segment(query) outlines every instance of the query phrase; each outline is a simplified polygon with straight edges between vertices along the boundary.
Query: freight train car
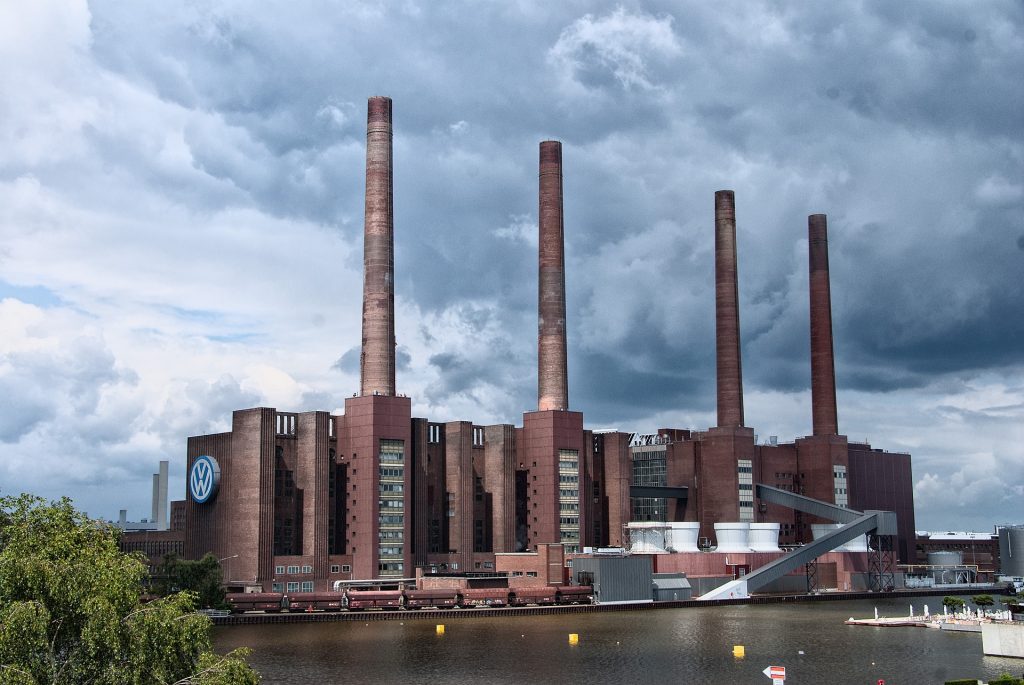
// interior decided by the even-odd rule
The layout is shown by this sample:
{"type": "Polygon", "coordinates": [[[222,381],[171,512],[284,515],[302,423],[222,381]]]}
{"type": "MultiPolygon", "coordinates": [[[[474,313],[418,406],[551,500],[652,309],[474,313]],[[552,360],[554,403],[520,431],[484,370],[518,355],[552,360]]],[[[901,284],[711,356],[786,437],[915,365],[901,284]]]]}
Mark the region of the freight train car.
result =
{"type": "Polygon", "coordinates": [[[517,588],[509,592],[508,599],[509,607],[525,606],[531,604],[542,605],[554,605],[557,601],[557,590],[553,587],[542,587],[538,588],[517,588]]]}
{"type": "Polygon", "coordinates": [[[461,606],[469,608],[476,607],[493,607],[495,608],[507,606],[509,592],[507,588],[494,588],[490,589],[467,589],[462,591],[462,599],[461,606]]]}
{"type": "Polygon", "coordinates": [[[419,590],[405,590],[405,598],[404,607],[411,610],[425,608],[454,608],[462,605],[463,596],[461,591],[456,589],[423,589],[419,590]]]}
{"type": "Polygon", "coordinates": [[[263,611],[272,613],[281,611],[284,601],[284,595],[280,593],[230,593],[224,596],[232,613],[239,613],[251,611],[263,611]]]}
{"type": "Polygon", "coordinates": [[[400,590],[358,591],[351,590],[345,593],[345,600],[350,611],[361,611],[367,609],[397,610],[402,608],[405,602],[405,594],[400,590]]]}
{"type": "Polygon", "coordinates": [[[556,592],[556,603],[561,605],[570,604],[590,604],[593,600],[593,588],[590,586],[565,586],[559,588],[556,592]]]}
{"type": "Polygon", "coordinates": [[[344,594],[332,592],[314,592],[312,593],[294,593],[287,595],[288,610],[293,612],[298,611],[341,611],[344,607],[344,594]]]}

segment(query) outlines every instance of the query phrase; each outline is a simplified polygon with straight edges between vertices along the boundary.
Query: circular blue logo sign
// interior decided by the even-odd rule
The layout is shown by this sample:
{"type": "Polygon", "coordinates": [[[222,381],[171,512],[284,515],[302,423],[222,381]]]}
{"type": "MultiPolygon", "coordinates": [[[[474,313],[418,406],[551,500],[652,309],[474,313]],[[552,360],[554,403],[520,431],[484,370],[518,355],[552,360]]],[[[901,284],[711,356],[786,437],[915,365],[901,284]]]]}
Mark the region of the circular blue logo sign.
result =
{"type": "Polygon", "coordinates": [[[188,483],[189,492],[193,500],[199,504],[206,503],[214,497],[219,486],[221,472],[218,462],[211,456],[204,455],[197,458],[190,469],[188,483]]]}

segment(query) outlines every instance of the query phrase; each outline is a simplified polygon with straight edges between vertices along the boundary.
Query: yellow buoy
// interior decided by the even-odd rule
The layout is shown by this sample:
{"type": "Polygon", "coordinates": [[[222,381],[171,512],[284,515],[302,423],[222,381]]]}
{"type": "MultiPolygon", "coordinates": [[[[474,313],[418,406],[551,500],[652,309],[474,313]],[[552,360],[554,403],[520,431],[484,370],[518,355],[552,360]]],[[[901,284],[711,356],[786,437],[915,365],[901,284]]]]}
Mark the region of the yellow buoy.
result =
{"type": "Polygon", "coordinates": [[[578,644],[579,640],[579,635],[575,633],[571,633],[570,635],[569,633],[569,644],[574,645],[578,644]]]}
{"type": "Polygon", "coordinates": [[[437,624],[436,627],[436,634],[439,635],[444,635],[445,633],[445,625],[443,624],[437,624]]]}
{"type": "Polygon", "coordinates": [[[745,658],[745,647],[742,645],[735,645],[733,648],[733,656],[737,658],[745,658]]]}

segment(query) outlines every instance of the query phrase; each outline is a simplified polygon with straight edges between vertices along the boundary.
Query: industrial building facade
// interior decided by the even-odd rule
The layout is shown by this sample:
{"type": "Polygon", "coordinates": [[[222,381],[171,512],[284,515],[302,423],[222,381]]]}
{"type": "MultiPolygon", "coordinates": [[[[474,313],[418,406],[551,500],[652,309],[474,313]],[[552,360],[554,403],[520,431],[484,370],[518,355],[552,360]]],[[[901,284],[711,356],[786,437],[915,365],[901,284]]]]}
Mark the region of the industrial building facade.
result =
{"type": "Polygon", "coordinates": [[[392,152],[391,99],[374,96],[368,106],[361,372],[360,393],[345,400],[343,415],[322,412],[288,413],[265,407],[235,411],[229,433],[189,437],[185,553],[191,559],[209,552],[232,561],[224,568],[228,583],[286,592],[329,589],[336,580],[410,578],[417,568],[469,573],[495,571],[495,554],[529,551],[543,545],[560,544],[565,554],[624,544],[624,526],[632,520],[700,522],[700,536],[713,546],[715,522],[781,522],[780,541],[794,544],[810,540],[811,518],[756,500],[755,484],[763,483],[852,508],[896,510],[899,516],[901,559],[911,558],[914,525],[909,455],[882,452],[838,434],[833,363],[826,226],[824,214],[809,219],[813,434],[787,444],[755,444],[754,429],[744,426],[739,324],[734,196],[731,190],[715,193],[718,425],[703,431],[664,428],[649,436],[585,429],[583,413],[570,410],[568,395],[561,143],[542,141],[539,154],[538,405],[523,415],[522,424],[477,425],[467,421],[437,422],[411,416],[411,399],[396,392],[395,363],[392,152]]]}

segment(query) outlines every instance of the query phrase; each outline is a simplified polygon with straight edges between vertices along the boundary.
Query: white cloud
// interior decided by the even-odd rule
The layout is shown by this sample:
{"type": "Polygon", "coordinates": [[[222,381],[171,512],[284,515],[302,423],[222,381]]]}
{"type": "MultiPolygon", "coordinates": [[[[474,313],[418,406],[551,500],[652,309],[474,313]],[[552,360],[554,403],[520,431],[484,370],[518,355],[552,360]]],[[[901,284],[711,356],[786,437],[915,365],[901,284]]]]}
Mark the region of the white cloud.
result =
{"type": "Polygon", "coordinates": [[[672,28],[673,18],[668,15],[657,17],[645,14],[632,14],[621,6],[605,16],[584,15],[565,28],[549,52],[549,58],[565,82],[589,88],[611,76],[623,90],[652,90],[658,87],[657,77],[652,73],[652,62],[660,62],[680,54],[682,49],[672,28]]]}
{"type": "Polygon", "coordinates": [[[985,178],[975,189],[975,194],[979,201],[993,205],[1009,205],[1019,202],[1024,196],[1024,185],[1013,183],[999,174],[994,174],[985,178]]]}
{"type": "Polygon", "coordinates": [[[330,367],[359,344],[365,97],[383,93],[395,99],[395,183],[398,340],[408,359],[398,378],[418,414],[443,419],[513,422],[535,399],[536,145],[545,138],[563,140],[572,404],[588,411],[588,424],[645,430],[671,425],[701,429],[714,420],[712,192],[727,187],[737,191],[747,417],[759,435],[787,439],[807,433],[806,214],[825,211],[830,218],[840,426],[853,438],[914,454],[921,527],[955,527],[959,516],[982,522],[1006,518],[1005,498],[1020,491],[1024,362],[1020,355],[1021,140],[1018,31],[1005,7],[921,9],[911,21],[880,6],[746,4],[730,13],[700,2],[638,6],[622,3],[481,2],[452,22],[452,5],[366,2],[327,9],[317,0],[247,6],[232,2],[183,5],[40,0],[0,5],[0,333],[0,484],[50,495],[75,494],[93,513],[148,512],[149,474],[162,457],[182,472],[186,436],[228,428],[233,408],[334,409],[358,386],[353,369],[330,367]]]}

